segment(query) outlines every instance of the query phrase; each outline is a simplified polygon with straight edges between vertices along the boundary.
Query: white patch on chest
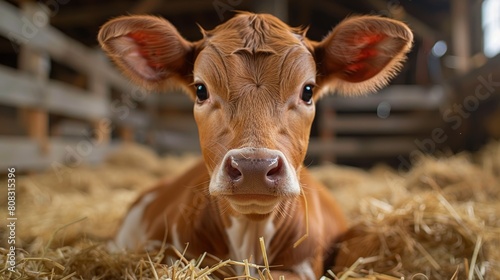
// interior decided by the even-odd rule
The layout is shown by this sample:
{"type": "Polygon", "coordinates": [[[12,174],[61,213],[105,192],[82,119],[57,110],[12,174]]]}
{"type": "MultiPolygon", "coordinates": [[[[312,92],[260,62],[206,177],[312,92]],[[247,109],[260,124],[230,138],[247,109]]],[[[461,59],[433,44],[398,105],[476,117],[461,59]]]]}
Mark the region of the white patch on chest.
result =
{"type": "Polygon", "coordinates": [[[177,229],[177,224],[174,224],[172,227],[171,233],[172,239],[172,245],[178,250],[182,252],[186,244],[181,244],[180,237],[180,236],[177,229]]]}
{"type": "Polygon", "coordinates": [[[156,199],[157,195],[156,193],[149,193],[144,195],[140,201],[134,206],[130,209],[127,215],[123,221],[121,226],[115,238],[115,246],[119,249],[129,249],[133,250],[137,249],[145,244],[147,240],[146,231],[146,226],[143,222],[143,218],[144,212],[146,208],[152,201],[156,199]]]}
{"type": "Polygon", "coordinates": [[[309,261],[306,260],[301,263],[297,265],[294,266],[293,269],[294,272],[301,276],[301,279],[308,279],[312,280],[316,279],[316,277],[311,264],[309,261]]]}
{"type": "MultiPolygon", "coordinates": [[[[266,251],[268,248],[276,231],[271,218],[261,221],[252,221],[244,217],[237,217],[231,216],[231,227],[226,229],[229,241],[229,256],[232,260],[241,261],[247,259],[258,264],[263,264],[262,252],[260,245],[259,238],[263,236],[266,246],[266,251]]],[[[236,267],[238,273],[243,273],[243,267],[236,267]]]]}

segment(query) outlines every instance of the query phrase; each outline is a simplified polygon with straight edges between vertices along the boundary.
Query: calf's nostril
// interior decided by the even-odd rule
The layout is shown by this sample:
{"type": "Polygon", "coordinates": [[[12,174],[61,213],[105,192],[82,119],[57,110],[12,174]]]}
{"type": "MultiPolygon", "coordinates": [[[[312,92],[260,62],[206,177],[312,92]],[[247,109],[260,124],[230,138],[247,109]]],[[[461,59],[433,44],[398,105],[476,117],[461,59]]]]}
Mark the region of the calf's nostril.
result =
{"type": "Polygon", "coordinates": [[[280,175],[282,167],[283,164],[281,159],[278,157],[277,157],[273,159],[269,166],[270,170],[267,172],[266,177],[273,180],[277,179],[280,175]]]}
{"type": "Polygon", "coordinates": [[[226,170],[229,177],[232,181],[236,181],[239,180],[242,176],[242,174],[240,170],[239,169],[238,162],[233,158],[235,157],[229,157],[226,163],[226,170]]]}

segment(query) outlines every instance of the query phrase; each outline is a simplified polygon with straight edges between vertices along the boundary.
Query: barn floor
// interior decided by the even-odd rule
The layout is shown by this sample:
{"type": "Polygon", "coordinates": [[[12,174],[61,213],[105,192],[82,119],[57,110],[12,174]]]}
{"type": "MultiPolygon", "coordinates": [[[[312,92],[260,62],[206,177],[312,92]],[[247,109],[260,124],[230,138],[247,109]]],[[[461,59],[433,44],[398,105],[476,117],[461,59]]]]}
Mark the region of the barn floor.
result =
{"type": "MultiPolygon", "coordinates": [[[[500,279],[500,186],[500,142],[491,144],[475,155],[462,154],[440,159],[423,158],[408,172],[402,173],[381,165],[369,171],[333,165],[325,165],[313,168],[313,173],[330,188],[347,213],[354,228],[360,233],[357,239],[342,248],[347,249],[373,243],[374,239],[379,245],[363,260],[335,275],[326,275],[331,279],[401,279],[500,279]]],[[[148,188],[162,177],[178,174],[196,160],[196,156],[168,157],[160,158],[147,148],[133,145],[123,147],[99,166],[78,166],[71,168],[56,166],[46,173],[23,176],[17,179],[16,210],[17,221],[16,226],[17,268],[15,274],[7,271],[7,227],[0,228],[0,275],[18,279],[197,279],[194,275],[211,276],[211,269],[198,267],[197,261],[188,261],[179,256],[179,261],[169,266],[158,264],[162,252],[153,252],[149,254],[109,253],[105,250],[106,241],[116,229],[123,214],[139,192],[148,188]]],[[[0,217],[7,217],[6,207],[0,207],[0,217]]],[[[5,191],[0,196],[1,201],[7,201],[5,191]]],[[[223,264],[241,265],[232,261],[223,264]]]]}

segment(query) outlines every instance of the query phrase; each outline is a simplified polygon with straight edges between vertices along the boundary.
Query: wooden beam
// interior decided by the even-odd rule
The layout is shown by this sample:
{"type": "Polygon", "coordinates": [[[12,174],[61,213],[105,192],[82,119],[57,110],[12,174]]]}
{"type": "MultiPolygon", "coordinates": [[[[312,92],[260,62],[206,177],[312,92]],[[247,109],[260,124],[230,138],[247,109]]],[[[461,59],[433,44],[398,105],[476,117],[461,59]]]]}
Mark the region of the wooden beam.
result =
{"type": "Polygon", "coordinates": [[[52,125],[51,126],[51,135],[54,137],[67,137],[71,138],[82,137],[85,133],[91,129],[89,122],[82,121],[71,119],[62,119],[64,120],[59,120],[52,125]]]}
{"type": "Polygon", "coordinates": [[[100,97],[93,96],[83,90],[56,82],[49,82],[44,90],[37,87],[37,83],[33,82],[28,75],[9,70],[5,70],[0,65],[0,84],[9,84],[9,87],[3,90],[0,96],[0,104],[17,107],[43,108],[52,113],[59,114],[93,122],[95,131],[104,131],[106,124],[100,123],[103,119],[109,119],[119,126],[127,126],[137,128],[146,128],[150,125],[152,120],[146,112],[135,109],[129,108],[121,110],[113,114],[110,113],[106,100],[100,97]],[[43,100],[36,94],[41,91],[46,92],[46,96],[43,100]]]}
{"type": "Polygon", "coordinates": [[[450,2],[451,8],[452,31],[453,49],[455,55],[457,59],[456,69],[459,74],[465,74],[470,69],[471,43],[470,25],[469,4],[470,0],[455,0],[450,2]]]}
{"type": "Polygon", "coordinates": [[[49,81],[42,85],[34,79],[32,75],[14,70],[0,65],[0,84],[5,85],[2,89],[2,94],[0,94],[0,104],[18,107],[26,107],[42,109],[52,113],[55,113],[87,120],[97,120],[103,118],[109,117],[110,115],[106,100],[101,97],[93,96],[89,93],[83,90],[61,82],[49,81]]]}
{"type": "Polygon", "coordinates": [[[420,116],[411,115],[409,116],[391,116],[385,119],[379,118],[373,115],[369,116],[351,115],[353,116],[339,116],[334,120],[327,124],[337,133],[362,134],[412,134],[422,132],[430,131],[438,125],[440,121],[436,122],[436,117],[431,116],[427,114],[420,116]]]}
{"type": "Polygon", "coordinates": [[[442,86],[435,86],[428,88],[420,86],[408,85],[393,85],[381,90],[376,94],[372,94],[364,96],[352,97],[344,97],[336,95],[327,96],[320,101],[319,105],[327,108],[331,107],[343,111],[353,111],[374,110],[383,102],[388,102],[391,106],[391,110],[437,110],[446,100],[447,96],[442,86]]]}
{"type": "Polygon", "coordinates": [[[101,60],[99,53],[82,45],[78,42],[66,36],[60,31],[50,26],[40,26],[34,20],[27,17],[20,13],[18,9],[10,4],[0,1],[0,34],[10,40],[17,44],[24,45],[29,44],[29,46],[36,50],[47,53],[55,60],[71,67],[78,71],[88,74],[100,75],[105,79],[114,87],[124,92],[130,92],[131,88],[131,83],[115,70],[111,64],[101,60]]]}
{"type": "Polygon", "coordinates": [[[199,140],[191,135],[182,133],[172,132],[157,131],[153,133],[152,138],[154,138],[153,143],[155,143],[155,148],[161,151],[182,153],[189,152],[194,152],[198,153],[200,151],[200,147],[199,140]]]}
{"type": "Polygon", "coordinates": [[[86,163],[97,163],[102,161],[108,153],[116,149],[118,145],[116,142],[106,146],[98,145],[94,145],[87,139],[73,140],[69,140],[61,138],[53,138],[49,139],[49,144],[51,148],[47,154],[41,155],[38,151],[38,145],[36,141],[25,137],[10,137],[4,136],[0,138],[0,169],[5,170],[9,167],[13,166],[20,170],[44,170],[51,169],[55,171],[66,172],[66,168],[76,167],[86,163]]]}
{"type": "Polygon", "coordinates": [[[120,112],[112,115],[112,120],[116,125],[121,126],[125,126],[135,128],[140,128],[144,129],[150,126],[152,121],[151,117],[145,112],[141,110],[128,108],[125,113],[120,112]]]}
{"type": "Polygon", "coordinates": [[[183,110],[187,111],[188,110],[192,110],[193,106],[193,101],[185,94],[181,92],[176,91],[174,92],[170,92],[163,94],[152,94],[145,102],[149,105],[155,105],[159,108],[166,109],[183,110]]]}
{"type": "Polygon", "coordinates": [[[197,138],[198,131],[196,123],[192,115],[178,115],[174,116],[162,116],[156,120],[156,129],[164,131],[173,131],[180,132],[193,135],[197,138]]]}
{"type": "MultiPolygon", "coordinates": [[[[30,138],[38,142],[41,154],[47,154],[49,149],[48,142],[49,133],[48,129],[49,123],[48,113],[44,108],[20,107],[22,117],[23,115],[24,124],[27,129],[30,138]]],[[[19,69],[33,76],[34,80],[42,87],[48,81],[50,72],[50,58],[46,53],[35,50],[26,45],[22,45],[20,50],[19,59],[19,69]]],[[[22,6],[23,15],[28,18],[34,18],[35,15],[48,17],[48,15],[40,6],[33,2],[23,2],[21,6],[22,6]]],[[[46,98],[44,91],[38,91],[37,93],[42,100],[46,98]]]]}

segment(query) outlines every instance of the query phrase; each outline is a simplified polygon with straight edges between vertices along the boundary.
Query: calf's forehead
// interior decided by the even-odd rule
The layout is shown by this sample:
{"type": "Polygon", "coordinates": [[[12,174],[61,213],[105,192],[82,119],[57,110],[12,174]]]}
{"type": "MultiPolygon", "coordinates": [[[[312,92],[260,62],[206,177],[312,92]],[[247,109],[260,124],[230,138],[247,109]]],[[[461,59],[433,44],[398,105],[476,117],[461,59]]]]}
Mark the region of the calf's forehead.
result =
{"type": "Polygon", "coordinates": [[[238,91],[243,87],[272,87],[278,90],[289,90],[294,87],[305,82],[314,83],[316,72],[315,62],[311,54],[303,46],[291,46],[285,53],[281,54],[262,53],[252,54],[244,52],[240,52],[222,57],[218,54],[217,50],[210,47],[201,52],[195,64],[194,71],[194,76],[195,82],[202,82],[216,88],[220,91],[238,91]]]}
{"type": "Polygon", "coordinates": [[[296,28],[292,28],[275,17],[271,15],[263,14],[239,14],[225,23],[218,26],[213,30],[205,32],[205,38],[207,43],[213,45],[224,55],[228,55],[243,49],[253,53],[264,52],[270,52],[281,53],[292,45],[302,44],[303,31],[296,28]]]}
{"type": "Polygon", "coordinates": [[[235,18],[211,31],[207,32],[203,48],[199,54],[195,64],[194,73],[195,82],[204,82],[216,89],[218,93],[225,93],[233,96],[244,89],[265,87],[270,91],[275,93],[287,91],[289,87],[295,87],[297,83],[302,83],[306,80],[314,83],[316,72],[314,60],[310,51],[301,39],[301,35],[296,30],[289,27],[274,17],[266,15],[240,15],[235,18]]]}
{"type": "Polygon", "coordinates": [[[306,84],[314,84],[316,76],[316,66],[313,58],[311,54],[301,46],[293,46],[283,54],[265,54],[235,53],[221,58],[215,49],[209,48],[200,53],[199,57],[195,64],[194,71],[194,83],[205,83],[211,92],[216,94],[227,100],[234,100],[251,92],[265,92],[284,101],[302,87],[306,84]]]}

